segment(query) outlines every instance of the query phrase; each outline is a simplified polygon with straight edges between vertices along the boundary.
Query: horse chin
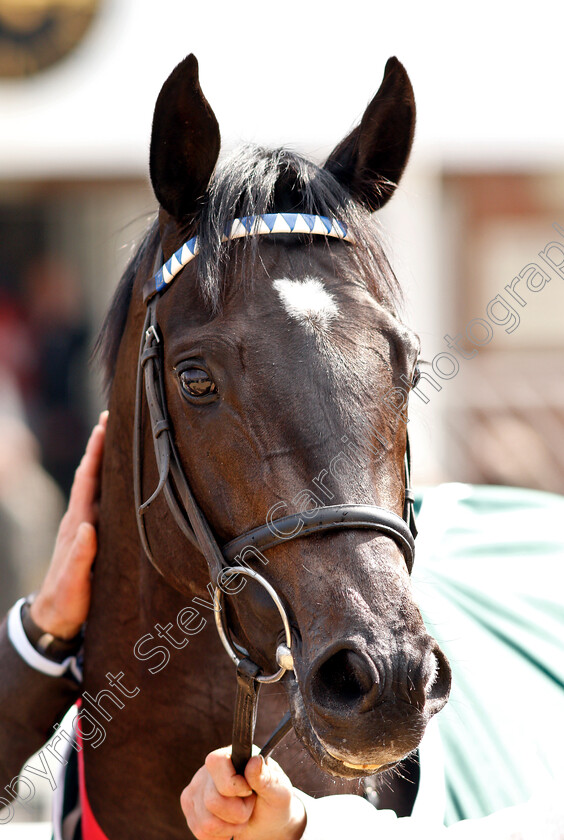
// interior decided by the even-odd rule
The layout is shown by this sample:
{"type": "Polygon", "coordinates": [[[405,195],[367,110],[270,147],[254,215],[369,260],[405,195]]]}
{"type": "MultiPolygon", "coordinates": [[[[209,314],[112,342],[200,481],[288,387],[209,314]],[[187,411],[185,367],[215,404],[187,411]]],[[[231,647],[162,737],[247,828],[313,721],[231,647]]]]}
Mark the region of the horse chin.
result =
{"type": "Polygon", "coordinates": [[[401,756],[379,764],[362,763],[355,761],[353,756],[337,755],[338,751],[334,746],[329,747],[316,732],[310,721],[297,681],[293,679],[286,681],[290,702],[294,729],[298,738],[309,751],[317,765],[325,772],[335,777],[352,780],[373,776],[391,769],[406,756],[401,756]]]}

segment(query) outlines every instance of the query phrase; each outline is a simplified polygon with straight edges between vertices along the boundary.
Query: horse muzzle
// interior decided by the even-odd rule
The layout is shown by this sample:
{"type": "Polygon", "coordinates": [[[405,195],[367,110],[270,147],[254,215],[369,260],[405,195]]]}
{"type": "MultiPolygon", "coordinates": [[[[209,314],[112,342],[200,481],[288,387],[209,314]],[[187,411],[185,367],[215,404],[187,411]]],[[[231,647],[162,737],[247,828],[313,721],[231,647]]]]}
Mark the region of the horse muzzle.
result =
{"type": "Polygon", "coordinates": [[[369,775],[395,764],[417,748],[430,718],[444,706],[449,695],[451,675],[447,659],[430,637],[424,637],[417,646],[413,645],[394,656],[376,655],[353,641],[340,641],[317,657],[306,672],[299,698],[296,690],[292,691],[296,729],[319,763],[321,752],[326,754],[322,763],[331,774],[350,778],[369,775]]]}

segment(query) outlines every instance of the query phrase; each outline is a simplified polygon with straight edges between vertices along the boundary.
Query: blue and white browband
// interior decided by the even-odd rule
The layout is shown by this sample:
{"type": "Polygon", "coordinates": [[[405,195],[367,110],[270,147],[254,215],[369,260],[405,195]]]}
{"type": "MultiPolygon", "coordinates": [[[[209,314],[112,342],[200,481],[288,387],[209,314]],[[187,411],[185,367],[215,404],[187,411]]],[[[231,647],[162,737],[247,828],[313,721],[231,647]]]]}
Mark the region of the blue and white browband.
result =
{"type": "MultiPolygon", "coordinates": [[[[273,213],[234,219],[227,227],[222,239],[223,242],[253,235],[267,235],[279,233],[296,233],[313,234],[336,238],[354,243],[354,239],[343,222],[323,216],[300,213],[273,213]]],[[[157,293],[167,288],[175,277],[199,252],[198,236],[185,242],[160,269],[155,275],[146,281],[144,289],[144,302],[148,301],[157,293]]]]}

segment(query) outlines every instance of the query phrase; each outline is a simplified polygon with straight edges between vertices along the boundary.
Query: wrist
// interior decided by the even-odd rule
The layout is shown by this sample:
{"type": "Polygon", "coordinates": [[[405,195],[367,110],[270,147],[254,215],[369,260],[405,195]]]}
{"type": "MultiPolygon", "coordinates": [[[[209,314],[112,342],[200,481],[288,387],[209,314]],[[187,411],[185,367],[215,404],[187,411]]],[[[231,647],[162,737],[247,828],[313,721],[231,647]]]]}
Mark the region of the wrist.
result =
{"type": "Polygon", "coordinates": [[[56,662],[63,662],[66,658],[76,655],[82,646],[83,636],[81,629],[72,635],[60,636],[52,631],[60,625],[48,621],[44,624],[39,623],[43,614],[41,610],[33,610],[35,602],[28,598],[21,607],[21,621],[27,639],[38,653],[56,662]]]}
{"type": "Polygon", "coordinates": [[[45,633],[50,634],[58,639],[66,641],[74,639],[80,632],[82,625],[63,620],[58,614],[56,610],[47,598],[40,594],[35,597],[31,597],[27,599],[29,614],[32,621],[45,633]]]}

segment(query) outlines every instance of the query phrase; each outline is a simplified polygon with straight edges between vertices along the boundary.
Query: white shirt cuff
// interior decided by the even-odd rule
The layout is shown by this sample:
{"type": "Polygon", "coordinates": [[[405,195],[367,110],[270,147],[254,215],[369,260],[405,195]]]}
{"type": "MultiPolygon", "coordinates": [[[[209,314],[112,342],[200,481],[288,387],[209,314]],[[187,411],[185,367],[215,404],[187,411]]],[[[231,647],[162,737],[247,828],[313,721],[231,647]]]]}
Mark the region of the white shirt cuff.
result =
{"type": "Polygon", "coordinates": [[[82,681],[82,673],[75,656],[68,657],[61,664],[41,655],[30,643],[23,628],[21,617],[21,609],[26,599],[21,597],[9,612],[7,622],[7,633],[11,643],[23,660],[33,669],[49,676],[60,677],[70,671],[75,678],[80,682],[82,681]]]}

